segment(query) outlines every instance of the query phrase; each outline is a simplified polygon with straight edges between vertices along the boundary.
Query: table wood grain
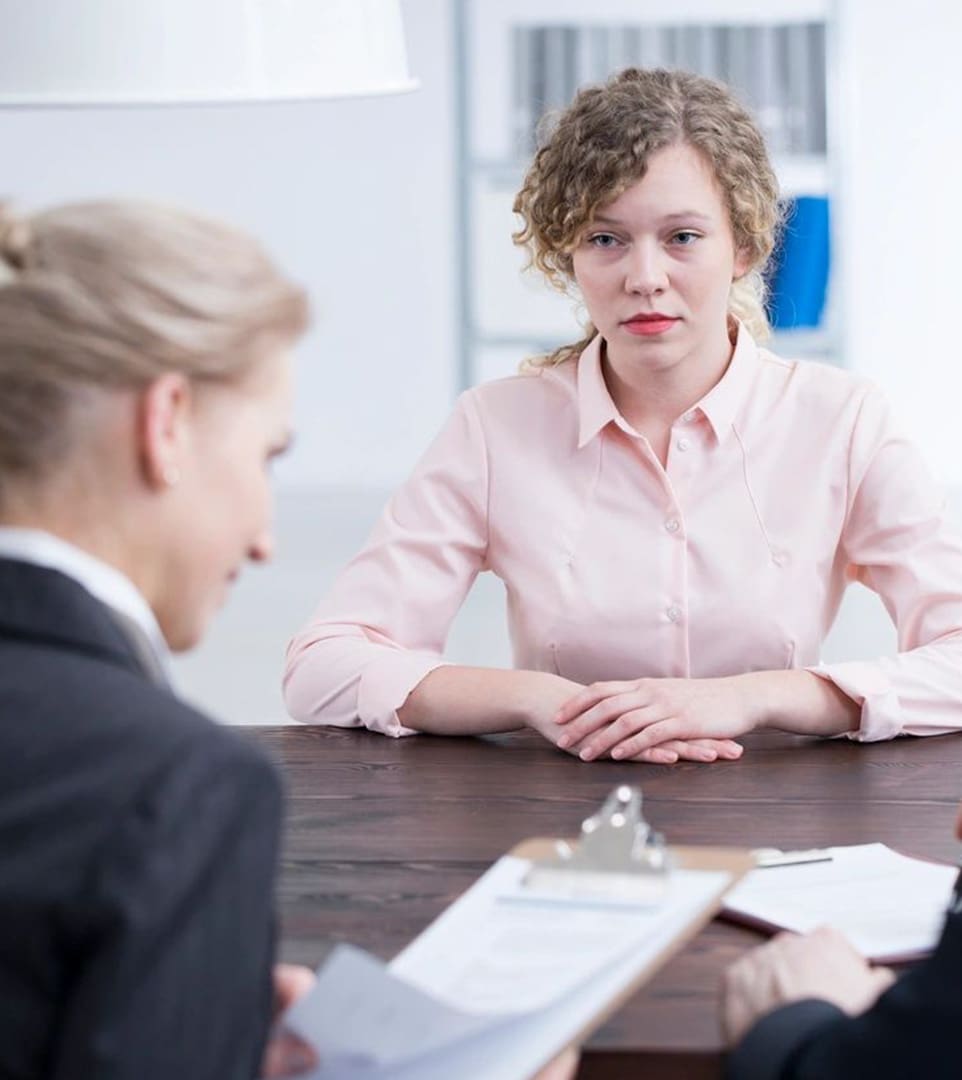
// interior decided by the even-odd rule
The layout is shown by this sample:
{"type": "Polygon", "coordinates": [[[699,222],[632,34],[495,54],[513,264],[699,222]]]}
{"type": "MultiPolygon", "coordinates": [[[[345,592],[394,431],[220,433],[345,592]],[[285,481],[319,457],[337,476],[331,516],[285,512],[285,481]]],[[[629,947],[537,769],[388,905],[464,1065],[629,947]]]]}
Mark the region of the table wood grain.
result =
{"type": "MultiPolygon", "coordinates": [[[[317,965],[335,942],[349,941],[389,960],[503,853],[530,835],[571,835],[618,782],[641,783],[646,818],[674,844],[803,847],[882,841],[907,853],[943,860],[955,859],[954,820],[962,789],[962,735],[869,744],[768,734],[749,737],[740,762],[661,767],[608,762],[580,763],[527,733],[472,739],[422,736],[398,740],[359,731],[289,727],[254,729],[252,734],[278,762],[288,784],[288,816],[279,885],[283,959],[317,965]]],[[[579,1080],[626,1078],[705,1080],[721,1077],[722,1043],[717,1014],[717,990],[722,969],[762,936],[716,920],[677,956],[589,1041],[583,1059],[579,1080]]]]}

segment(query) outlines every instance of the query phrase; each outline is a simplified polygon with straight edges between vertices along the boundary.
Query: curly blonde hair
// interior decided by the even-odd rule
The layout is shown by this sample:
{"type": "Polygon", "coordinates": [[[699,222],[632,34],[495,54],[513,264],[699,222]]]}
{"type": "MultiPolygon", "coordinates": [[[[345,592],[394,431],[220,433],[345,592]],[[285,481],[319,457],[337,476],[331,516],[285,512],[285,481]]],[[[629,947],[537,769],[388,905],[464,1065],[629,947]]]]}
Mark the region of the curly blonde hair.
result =
{"type": "MultiPolygon", "coordinates": [[[[762,271],[774,247],[780,218],[777,181],[761,134],[752,117],[724,84],[689,72],[627,68],[602,84],[583,88],[566,110],[546,121],[544,141],[526,175],[513,207],[523,223],[512,239],[528,249],[530,260],[554,287],[566,293],[573,280],[572,254],[581,234],[600,207],[611,202],[645,175],[652,154],[681,142],[698,150],[709,162],[728,209],[736,249],[746,255],[751,269],[732,284],[728,312],[743,321],[754,336],[763,341],[770,333],[764,306],[765,288],[762,271]]],[[[584,338],[530,364],[555,364],[579,354],[597,332],[589,322],[584,338]]]]}

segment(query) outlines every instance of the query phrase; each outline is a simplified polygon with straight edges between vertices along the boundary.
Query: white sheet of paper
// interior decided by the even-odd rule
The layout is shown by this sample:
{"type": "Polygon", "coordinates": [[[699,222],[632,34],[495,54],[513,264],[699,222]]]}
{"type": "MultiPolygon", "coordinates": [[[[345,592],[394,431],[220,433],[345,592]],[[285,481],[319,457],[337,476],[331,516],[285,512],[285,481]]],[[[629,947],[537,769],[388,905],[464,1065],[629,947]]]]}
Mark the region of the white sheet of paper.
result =
{"type": "Polygon", "coordinates": [[[447,1006],[393,975],[381,961],[352,946],[338,945],[318,973],[318,984],[287,1013],[284,1023],[323,1051],[325,1065],[339,1069],[397,1065],[408,1057],[429,1053],[497,1025],[499,1018],[472,1015],[447,1006]]]}
{"type": "Polygon", "coordinates": [[[664,898],[656,907],[632,906],[622,902],[551,900],[541,895],[528,901],[520,882],[530,864],[525,860],[506,856],[498,861],[460,901],[452,906],[390,964],[391,971],[417,987],[458,1008],[477,1013],[521,1012],[536,1009],[572,990],[593,973],[643,940],[659,940],[664,925],[672,921],[676,903],[692,896],[711,895],[714,882],[700,872],[677,870],[670,875],[664,898]]]}
{"type": "Polygon", "coordinates": [[[938,940],[957,869],[902,856],[880,843],[831,848],[832,861],[752,870],[725,898],[724,909],[802,933],[827,924],[841,931],[866,958],[880,960],[930,950],[938,940]]]}
{"type": "Polygon", "coordinates": [[[318,1049],[322,1063],[311,1080],[395,1077],[399,1080],[449,1080],[453,1076],[483,1075],[488,1080],[519,1080],[532,1074],[580,1032],[720,894],[731,878],[725,873],[674,870],[664,901],[655,909],[566,902],[518,901],[519,883],[529,863],[509,856],[500,860],[388,967],[356,950],[340,946],[319,973],[319,984],[288,1013],[287,1023],[318,1049]]]}

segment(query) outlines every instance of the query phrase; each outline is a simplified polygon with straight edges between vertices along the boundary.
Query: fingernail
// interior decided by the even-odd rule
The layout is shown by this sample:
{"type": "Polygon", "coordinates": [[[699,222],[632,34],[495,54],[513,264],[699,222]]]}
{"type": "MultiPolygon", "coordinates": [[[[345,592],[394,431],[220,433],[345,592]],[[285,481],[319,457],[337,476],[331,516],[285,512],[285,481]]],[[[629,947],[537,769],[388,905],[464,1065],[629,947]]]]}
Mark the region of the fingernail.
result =
{"type": "Polygon", "coordinates": [[[622,748],[616,748],[612,750],[611,755],[613,759],[619,759],[624,758],[625,752],[622,748]]]}
{"type": "Polygon", "coordinates": [[[590,761],[593,757],[593,751],[586,748],[580,752],[579,756],[581,760],[586,761],[590,761]]]}
{"type": "Polygon", "coordinates": [[[570,737],[566,735],[562,735],[558,740],[557,745],[560,748],[564,749],[568,747],[570,743],[570,737]]]}

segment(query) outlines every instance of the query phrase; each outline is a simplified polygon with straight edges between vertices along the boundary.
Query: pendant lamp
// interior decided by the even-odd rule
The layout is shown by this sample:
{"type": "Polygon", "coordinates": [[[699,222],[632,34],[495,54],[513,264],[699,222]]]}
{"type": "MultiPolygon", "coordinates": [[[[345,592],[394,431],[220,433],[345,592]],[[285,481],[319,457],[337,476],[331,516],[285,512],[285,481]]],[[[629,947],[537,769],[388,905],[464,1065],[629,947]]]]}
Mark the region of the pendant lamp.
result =
{"type": "Polygon", "coordinates": [[[0,107],[163,105],[291,101],[401,92],[417,87],[408,72],[399,0],[0,0],[0,107]]]}

